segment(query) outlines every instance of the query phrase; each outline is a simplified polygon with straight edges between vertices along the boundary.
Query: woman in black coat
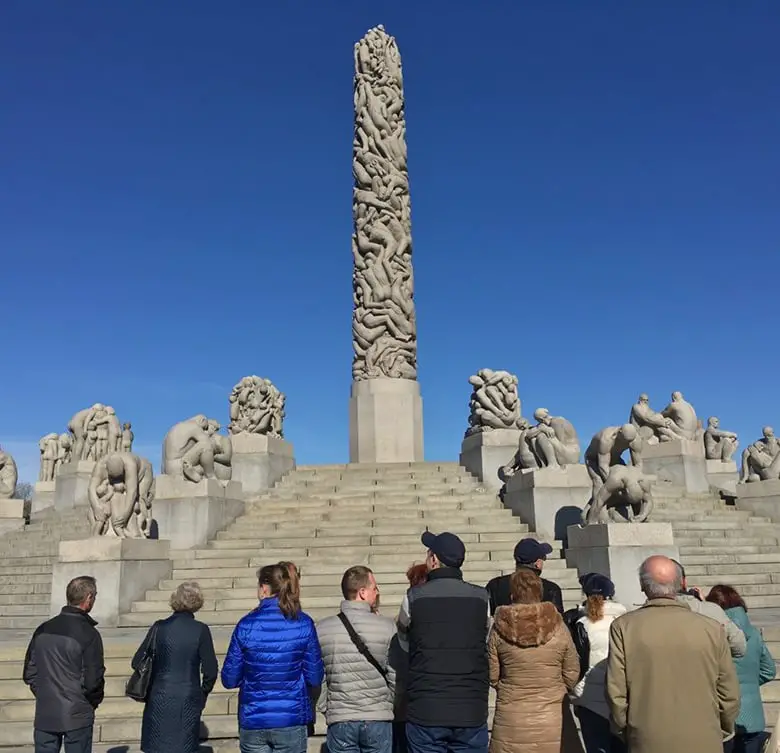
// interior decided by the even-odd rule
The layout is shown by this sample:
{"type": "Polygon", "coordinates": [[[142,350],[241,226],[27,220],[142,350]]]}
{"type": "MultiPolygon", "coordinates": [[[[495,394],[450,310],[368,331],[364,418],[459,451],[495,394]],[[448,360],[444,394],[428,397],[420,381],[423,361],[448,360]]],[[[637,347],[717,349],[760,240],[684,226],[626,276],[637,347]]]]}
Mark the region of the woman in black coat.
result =
{"type": "MultiPolygon", "coordinates": [[[[150,685],[143,715],[141,750],[145,753],[194,753],[200,745],[200,721],[207,697],[218,678],[218,665],[209,627],[195,620],[193,615],[203,606],[203,596],[198,583],[184,581],[173,594],[169,602],[174,614],[157,623],[150,685]]],[[[139,668],[150,642],[151,628],[132,660],[133,669],[139,668]]]]}

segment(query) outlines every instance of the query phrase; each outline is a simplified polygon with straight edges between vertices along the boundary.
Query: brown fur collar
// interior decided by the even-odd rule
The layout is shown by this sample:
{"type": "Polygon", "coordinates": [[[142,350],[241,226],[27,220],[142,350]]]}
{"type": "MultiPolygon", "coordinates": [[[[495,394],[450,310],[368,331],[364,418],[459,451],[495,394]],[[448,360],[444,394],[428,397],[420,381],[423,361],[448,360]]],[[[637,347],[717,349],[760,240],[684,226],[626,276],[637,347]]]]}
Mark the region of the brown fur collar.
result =
{"type": "Polygon", "coordinates": [[[562,619],[555,606],[549,602],[531,604],[517,604],[499,608],[495,614],[494,626],[497,631],[506,641],[521,647],[541,646],[549,642],[558,628],[563,624],[562,619]]]}

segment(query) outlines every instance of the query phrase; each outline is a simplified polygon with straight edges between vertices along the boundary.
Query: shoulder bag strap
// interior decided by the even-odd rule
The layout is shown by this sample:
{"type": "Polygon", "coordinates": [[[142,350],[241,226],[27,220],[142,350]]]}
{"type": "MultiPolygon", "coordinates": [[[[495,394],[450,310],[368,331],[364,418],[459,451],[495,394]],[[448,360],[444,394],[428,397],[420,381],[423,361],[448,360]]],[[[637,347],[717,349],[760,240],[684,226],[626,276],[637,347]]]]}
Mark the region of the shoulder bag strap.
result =
{"type": "Polygon", "coordinates": [[[354,628],[343,612],[339,612],[338,617],[344,626],[350,638],[360,654],[379,672],[383,679],[387,682],[387,670],[383,668],[371,653],[365,643],[354,628]]]}
{"type": "Polygon", "coordinates": [[[147,647],[146,654],[153,658],[156,652],[156,639],[159,621],[155,621],[151,627],[149,633],[149,643],[147,647]]]}

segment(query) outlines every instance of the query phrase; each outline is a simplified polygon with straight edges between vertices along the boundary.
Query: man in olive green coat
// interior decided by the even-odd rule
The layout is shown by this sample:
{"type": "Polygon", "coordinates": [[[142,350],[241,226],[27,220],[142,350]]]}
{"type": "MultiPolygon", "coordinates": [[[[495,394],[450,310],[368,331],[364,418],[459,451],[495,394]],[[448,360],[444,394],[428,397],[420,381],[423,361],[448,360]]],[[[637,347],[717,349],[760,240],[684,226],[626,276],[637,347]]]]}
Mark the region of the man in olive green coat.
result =
{"type": "Polygon", "coordinates": [[[734,735],[734,724],[740,708],[740,691],[735,669],[723,626],[709,618],[695,613],[684,603],[674,598],[680,589],[682,574],[678,565],[667,557],[655,556],[645,561],[640,568],[641,587],[648,600],[642,607],[618,618],[611,624],[609,653],[607,664],[607,697],[615,732],[626,743],[629,753],[722,753],[723,741],[734,735]]]}

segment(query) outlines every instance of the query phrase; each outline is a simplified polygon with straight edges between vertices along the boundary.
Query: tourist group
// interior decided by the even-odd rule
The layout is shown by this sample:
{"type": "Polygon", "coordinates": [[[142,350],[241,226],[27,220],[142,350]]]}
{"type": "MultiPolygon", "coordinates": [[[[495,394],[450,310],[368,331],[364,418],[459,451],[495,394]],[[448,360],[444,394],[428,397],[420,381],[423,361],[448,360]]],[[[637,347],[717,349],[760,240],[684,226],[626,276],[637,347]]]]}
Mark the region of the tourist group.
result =
{"type": "MultiPolygon", "coordinates": [[[[484,587],[463,581],[465,546],[455,534],[426,532],[422,537],[427,559],[407,572],[410,586],[395,620],[381,613],[379,584],[368,566],[352,566],[342,576],[340,612],[315,624],[300,606],[301,575],[293,562],[272,563],[258,570],[258,607],[236,624],[220,675],[224,688],[239,688],[238,724],[241,753],[305,753],[318,713],[324,713],[329,753],[560,753],[565,751],[651,753],[759,753],[768,746],[759,686],[775,677],[775,664],[740,595],[728,585],[717,585],[706,595],[688,586],[682,565],[661,555],[648,558],[637,573],[646,603],[631,612],[616,601],[614,583],[596,572],[580,578],[585,599],[581,607],[565,612],[560,587],[540,575],[552,547],[527,537],[515,546],[516,572],[493,579],[484,587]],[[494,713],[490,719],[491,687],[495,690],[494,713]]],[[[153,625],[133,658],[128,694],[145,703],[140,749],[146,753],[193,753],[198,749],[201,713],[220,673],[209,627],[193,618],[204,601],[198,583],[184,582],[171,595],[171,616],[153,625]]],[[[95,579],[85,575],[69,583],[62,613],[39,626],[30,641],[23,676],[36,699],[34,737],[36,753],[91,752],[94,718],[104,694],[103,642],[90,613],[98,593],[95,579]]]]}

